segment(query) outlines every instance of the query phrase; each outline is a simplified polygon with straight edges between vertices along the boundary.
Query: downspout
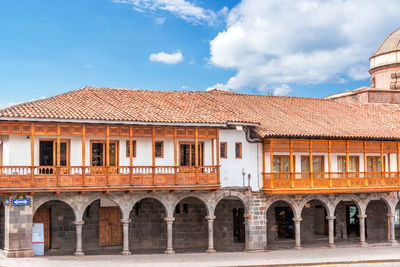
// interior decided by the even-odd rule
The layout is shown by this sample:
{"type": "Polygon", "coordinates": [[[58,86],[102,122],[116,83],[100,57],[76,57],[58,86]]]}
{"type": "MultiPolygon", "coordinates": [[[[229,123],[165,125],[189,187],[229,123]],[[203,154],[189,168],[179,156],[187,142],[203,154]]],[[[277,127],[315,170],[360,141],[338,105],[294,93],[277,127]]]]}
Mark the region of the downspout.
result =
{"type": "MultiPolygon", "coordinates": [[[[256,146],[257,148],[257,184],[259,191],[260,189],[260,179],[259,164],[260,166],[259,159],[259,148],[258,144],[261,143],[262,143],[262,139],[260,138],[251,138],[250,133],[251,133],[251,129],[248,127],[243,127],[243,129],[245,132],[245,134],[247,142],[255,144],[257,144],[256,146]]],[[[249,188],[251,188],[250,186],[249,188]]]]}

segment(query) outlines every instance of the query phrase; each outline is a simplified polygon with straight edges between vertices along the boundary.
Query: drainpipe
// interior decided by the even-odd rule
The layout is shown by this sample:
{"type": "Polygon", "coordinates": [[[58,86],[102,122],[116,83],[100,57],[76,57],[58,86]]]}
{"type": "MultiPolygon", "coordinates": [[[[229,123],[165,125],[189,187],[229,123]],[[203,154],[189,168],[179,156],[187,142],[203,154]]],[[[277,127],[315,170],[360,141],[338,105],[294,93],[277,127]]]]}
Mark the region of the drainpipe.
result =
{"type": "MultiPolygon", "coordinates": [[[[259,143],[262,143],[262,139],[260,138],[253,138],[250,136],[251,130],[251,128],[249,127],[243,127],[243,129],[245,132],[246,139],[248,143],[257,144],[257,181],[258,189],[260,189],[260,175],[259,168],[260,170],[259,155],[259,143]]],[[[248,177],[249,179],[249,189],[250,187],[250,177],[248,177]]]]}

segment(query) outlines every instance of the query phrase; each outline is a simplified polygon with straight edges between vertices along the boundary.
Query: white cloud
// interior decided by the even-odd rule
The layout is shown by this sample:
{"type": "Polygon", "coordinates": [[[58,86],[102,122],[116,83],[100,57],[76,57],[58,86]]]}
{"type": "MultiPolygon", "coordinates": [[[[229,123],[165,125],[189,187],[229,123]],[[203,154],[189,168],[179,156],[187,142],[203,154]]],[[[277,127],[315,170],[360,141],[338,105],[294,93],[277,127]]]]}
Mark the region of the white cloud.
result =
{"type": "Polygon", "coordinates": [[[280,84],[282,85],[273,87],[273,95],[284,96],[290,93],[292,90],[290,86],[286,84],[280,84]]]}
{"type": "Polygon", "coordinates": [[[162,17],[159,17],[155,19],[155,23],[158,25],[163,25],[165,22],[166,18],[162,17]]]}
{"type": "Polygon", "coordinates": [[[229,12],[226,23],[226,29],[218,34],[210,43],[210,63],[219,67],[236,69],[237,73],[225,83],[212,86],[223,89],[239,89],[247,87],[253,87],[263,90],[276,87],[280,93],[285,92],[280,85],[293,83],[306,84],[316,84],[330,81],[335,82],[368,78],[368,58],[389,33],[399,27],[398,14],[400,14],[400,6],[398,0],[388,0],[384,2],[372,0],[300,0],[296,1],[288,0],[244,0],[229,12]]]}
{"type": "Polygon", "coordinates": [[[150,55],[149,60],[156,62],[161,62],[167,64],[176,64],[182,61],[183,60],[183,56],[181,52],[180,51],[176,51],[176,52],[169,54],[164,52],[154,53],[150,55]]]}
{"type": "Polygon", "coordinates": [[[142,12],[151,11],[149,12],[163,11],[168,12],[182,19],[196,24],[206,22],[210,24],[213,24],[219,16],[224,16],[227,12],[227,8],[222,9],[216,13],[212,10],[203,8],[197,5],[186,0],[112,0],[113,2],[118,3],[130,5],[133,9],[137,11],[142,12]]]}

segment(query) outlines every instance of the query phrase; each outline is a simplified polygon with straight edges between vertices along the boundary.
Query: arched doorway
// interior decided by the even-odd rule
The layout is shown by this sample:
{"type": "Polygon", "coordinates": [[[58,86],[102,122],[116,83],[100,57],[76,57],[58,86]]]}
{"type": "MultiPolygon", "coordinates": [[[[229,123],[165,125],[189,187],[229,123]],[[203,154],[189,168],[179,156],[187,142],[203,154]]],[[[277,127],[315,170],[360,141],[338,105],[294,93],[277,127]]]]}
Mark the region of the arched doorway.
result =
{"type": "Polygon", "coordinates": [[[121,218],[122,220],[122,214],[118,205],[112,201],[107,199],[99,199],[94,201],[86,208],[82,219],[84,222],[82,230],[82,245],[84,253],[89,255],[92,254],[120,254],[122,249],[122,244],[123,240],[121,218]]]}
{"type": "Polygon", "coordinates": [[[291,248],[295,247],[295,229],[293,220],[294,216],[294,211],[290,204],[284,201],[276,201],[268,208],[267,213],[267,235],[268,249],[275,250],[273,249],[287,248],[291,248]]]}
{"type": "Polygon", "coordinates": [[[5,241],[5,209],[4,205],[2,201],[0,201],[0,249],[4,249],[5,241]]]}
{"type": "Polygon", "coordinates": [[[301,225],[301,240],[304,247],[317,245],[323,246],[328,243],[328,238],[329,230],[327,218],[327,211],[324,205],[321,201],[317,200],[311,200],[305,204],[302,210],[301,215],[302,220],[301,225]]]}
{"type": "Polygon", "coordinates": [[[245,221],[244,216],[245,212],[245,208],[241,200],[234,198],[225,198],[220,201],[217,205],[214,213],[215,217],[214,226],[214,246],[217,251],[240,251],[244,250],[245,246],[245,221]]]}
{"type": "Polygon", "coordinates": [[[134,253],[162,253],[167,248],[167,225],[164,219],[166,216],[166,211],[163,204],[158,200],[151,198],[144,198],[135,204],[130,214],[130,218],[131,220],[129,232],[130,237],[129,238],[130,250],[134,253]]]}
{"type": "Polygon", "coordinates": [[[206,218],[207,214],[207,210],[205,204],[200,199],[193,197],[189,197],[182,200],[176,205],[174,213],[175,220],[173,224],[173,245],[176,252],[204,252],[208,246],[208,227],[206,218]]]}
{"type": "Polygon", "coordinates": [[[386,203],[382,200],[373,200],[368,203],[366,210],[366,239],[367,243],[378,243],[389,242],[390,238],[389,231],[388,232],[390,222],[388,216],[388,208],[386,203]]]}
{"type": "Polygon", "coordinates": [[[45,254],[50,255],[70,255],[74,252],[76,241],[75,224],[74,226],[75,214],[72,208],[67,204],[61,201],[53,200],[44,203],[37,209],[33,217],[33,223],[42,223],[44,232],[44,240],[45,254]]]}
{"type": "Polygon", "coordinates": [[[337,205],[335,209],[335,217],[336,217],[334,225],[335,233],[335,242],[337,245],[346,244],[358,244],[360,241],[360,220],[358,216],[359,214],[359,206],[353,201],[350,200],[346,201],[340,201],[337,205]]]}

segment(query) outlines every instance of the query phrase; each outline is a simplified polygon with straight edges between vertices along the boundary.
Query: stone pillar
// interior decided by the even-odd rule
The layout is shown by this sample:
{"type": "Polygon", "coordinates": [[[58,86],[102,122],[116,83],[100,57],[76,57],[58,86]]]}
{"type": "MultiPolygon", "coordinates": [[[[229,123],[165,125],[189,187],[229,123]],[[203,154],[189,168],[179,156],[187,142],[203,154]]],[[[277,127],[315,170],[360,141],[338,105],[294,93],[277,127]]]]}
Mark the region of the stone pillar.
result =
{"type": "Polygon", "coordinates": [[[358,215],[359,220],[360,234],[360,246],[362,247],[366,247],[367,245],[365,235],[365,218],[368,216],[366,215],[358,215]]]}
{"type": "Polygon", "coordinates": [[[301,244],[301,229],[300,224],[302,220],[302,218],[293,218],[293,220],[295,224],[295,249],[302,249],[301,244]]]}
{"type": "MultiPolygon", "coordinates": [[[[31,205],[27,206],[5,206],[5,223],[4,228],[5,234],[4,247],[3,254],[7,257],[30,257],[34,256],[32,248],[32,242],[33,210],[31,205]]],[[[11,195],[8,200],[11,201],[11,199],[18,198],[18,195],[11,195]]],[[[32,204],[32,196],[24,196],[25,198],[29,198],[32,204]]]]}
{"type": "Polygon", "coordinates": [[[129,249],[129,223],[132,221],[128,218],[123,218],[125,219],[121,219],[121,221],[123,229],[123,249],[121,253],[123,255],[131,255],[131,253],[129,249]]]}
{"type": "Polygon", "coordinates": [[[165,252],[165,254],[175,254],[174,250],[173,249],[173,223],[175,219],[174,217],[165,217],[164,220],[166,221],[167,225],[167,248],[165,252]]]}
{"type": "Polygon", "coordinates": [[[329,238],[328,241],[328,247],[332,247],[331,248],[335,247],[334,240],[334,220],[337,218],[334,216],[326,216],[326,218],[328,221],[329,238]]]}
{"type": "Polygon", "coordinates": [[[390,232],[390,242],[393,246],[398,244],[396,243],[398,243],[395,237],[395,221],[394,223],[395,214],[391,213],[388,213],[388,216],[390,224],[390,229],[387,230],[390,232]]]}
{"type": "Polygon", "coordinates": [[[83,256],[84,254],[82,250],[82,229],[84,222],[85,221],[79,220],[75,221],[74,222],[76,229],[76,246],[74,254],[76,256],[83,256]]]}
{"type": "Polygon", "coordinates": [[[208,222],[208,249],[205,251],[208,253],[215,253],[216,251],[214,248],[214,242],[213,223],[216,217],[212,214],[205,217],[208,222]]]}

